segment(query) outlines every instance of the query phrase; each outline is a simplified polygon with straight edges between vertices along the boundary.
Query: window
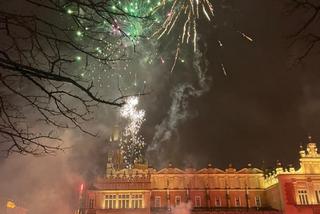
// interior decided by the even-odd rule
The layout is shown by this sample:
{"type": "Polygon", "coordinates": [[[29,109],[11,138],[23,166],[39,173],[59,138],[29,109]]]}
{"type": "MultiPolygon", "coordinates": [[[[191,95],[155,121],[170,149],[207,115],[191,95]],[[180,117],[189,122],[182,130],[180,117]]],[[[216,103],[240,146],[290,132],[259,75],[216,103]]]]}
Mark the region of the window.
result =
{"type": "Polygon", "coordinates": [[[240,197],[235,197],[235,207],[240,207],[241,205],[240,197]]]}
{"type": "Polygon", "coordinates": [[[160,196],[156,196],[155,199],[155,206],[156,208],[160,208],[161,206],[161,197],[160,196]]]}
{"type": "Polygon", "coordinates": [[[89,207],[90,209],[94,208],[94,199],[90,198],[89,201],[89,207]]]}
{"type": "Polygon", "coordinates": [[[316,196],[316,200],[319,205],[320,203],[320,190],[316,190],[315,192],[316,196]]]}
{"type": "Polygon", "coordinates": [[[220,207],[221,205],[221,201],[219,197],[216,197],[215,200],[215,205],[216,207],[220,207]]]}
{"type": "Polygon", "coordinates": [[[175,196],[175,206],[179,206],[181,202],[181,196],[175,196]]]}
{"type": "Polygon", "coordinates": [[[305,205],[309,204],[308,199],[307,190],[298,190],[298,194],[299,202],[300,205],[305,205]]]}
{"type": "Polygon", "coordinates": [[[135,194],[131,195],[131,208],[143,208],[143,204],[142,202],[143,198],[142,196],[144,195],[140,194],[135,194]]]}
{"type": "Polygon", "coordinates": [[[195,196],[195,207],[201,207],[201,197],[199,196],[195,196]]]}
{"type": "Polygon", "coordinates": [[[122,195],[118,195],[118,208],[122,208],[122,195]]]}
{"type": "Polygon", "coordinates": [[[129,195],[127,194],[120,194],[122,195],[118,195],[118,208],[123,209],[129,208],[129,195]]]}
{"type": "Polygon", "coordinates": [[[115,209],[116,207],[116,195],[106,195],[105,198],[105,208],[108,209],[115,209]]]}
{"type": "Polygon", "coordinates": [[[128,194],[117,194],[119,195],[113,194],[109,194],[105,196],[105,209],[119,209],[138,208],[143,208],[143,194],[131,194],[131,195],[127,193],[128,194]]]}
{"type": "Polygon", "coordinates": [[[128,208],[129,208],[129,197],[131,196],[127,195],[126,194],[125,207],[128,208]]]}
{"type": "Polygon", "coordinates": [[[261,200],[260,196],[255,196],[255,206],[257,207],[261,207],[261,200]]]}

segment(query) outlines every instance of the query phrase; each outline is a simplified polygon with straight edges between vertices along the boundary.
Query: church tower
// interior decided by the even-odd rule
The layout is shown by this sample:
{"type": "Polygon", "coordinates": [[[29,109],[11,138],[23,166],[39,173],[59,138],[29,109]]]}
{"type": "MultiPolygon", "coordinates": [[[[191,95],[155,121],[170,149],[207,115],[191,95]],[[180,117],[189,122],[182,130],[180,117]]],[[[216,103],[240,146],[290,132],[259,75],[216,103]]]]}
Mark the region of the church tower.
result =
{"type": "Polygon", "coordinates": [[[106,176],[108,177],[115,173],[114,172],[119,170],[123,168],[124,166],[123,161],[123,157],[121,152],[120,145],[123,139],[123,135],[119,126],[117,125],[116,124],[113,128],[112,133],[109,139],[108,141],[107,139],[107,157],[106,172],[106,176]]]}
{"type": "Polygon", "coordinates": [[[303,150],[301,147],[300,154],[300,164],[301,168],[300,169],[302,173],[309,174],[313,174],[320,173],[320,155],[318,152],[318,150],[316,144],[310,136],[309,135],[308,141],[309,139],[306,150],[303,150]]]}

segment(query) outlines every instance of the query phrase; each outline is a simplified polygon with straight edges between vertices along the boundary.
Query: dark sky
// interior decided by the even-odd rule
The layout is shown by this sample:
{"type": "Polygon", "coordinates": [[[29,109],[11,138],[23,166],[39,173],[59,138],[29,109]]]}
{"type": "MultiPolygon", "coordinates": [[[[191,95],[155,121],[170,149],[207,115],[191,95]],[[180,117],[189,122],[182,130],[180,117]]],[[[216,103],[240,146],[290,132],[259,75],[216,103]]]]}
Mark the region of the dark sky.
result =
{"type": "MultiPolygon", "coordinates": [[[[166,143],[162,152],[166,153],[167,161],[171,161],[179,166],[185,165],[204,166],[210,161],[216,166],[224,168],[229,162],[238,167],[244,167],[249,162],[259,167],[264,166],[269,167],[275,165],[276,160],[280,160],[285,164],[298,164],[298,157],[299,145],[306,144],[307,135],[312,135],[317,141],[319,137],[320,117],[319,92],[318,56],[311,56],[299,65],[292,65],[293,55],[298,53],[295,47],[288,47],[291,41],[286,37],[294,32],[301,21],[285,14],[286,9],[283,1],[269,0],[245,0],[241,1],[228,1],[229,8],[223,10],[218,7],[216,17],[217,28],[203,26],[200,30],[201,37],[207,42],[207,58],[209,62],[208,76],[212,77],[211,90],[199,98],[191,98],[189,112],[194,115],[178,127],[179,140],[166,143]],[[254,39],[252,43],[245,39],[236,31],[244,32],[254,39]],[[225,77],[219,65],[223,62],[228,73],[225,77]],[[224,45],[222,49],[217,49],[217,39],[221,40],[224,45]]],[[[152,121],[147,121],[145,127],[153,126],[152,121]]],[[[150,134],[154,128],[146,128],[150,134]]]]}

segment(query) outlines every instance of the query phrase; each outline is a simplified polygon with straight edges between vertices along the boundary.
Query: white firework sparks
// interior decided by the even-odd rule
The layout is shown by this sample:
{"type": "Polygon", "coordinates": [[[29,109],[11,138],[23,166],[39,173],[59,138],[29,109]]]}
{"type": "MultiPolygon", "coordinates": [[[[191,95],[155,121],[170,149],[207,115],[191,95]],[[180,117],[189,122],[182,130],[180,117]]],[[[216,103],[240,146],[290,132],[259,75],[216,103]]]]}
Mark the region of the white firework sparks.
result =
{"type": "Polygon", "coordinates": [[[120,114],[121,116],[129,121],[129,123],[126,127],[125,131],[127,135],[137,135],[143,122],[145,121],[145,111],[143,110],[139,110],[138,111],[137,106],[139,102],[138,97],[130,97],[126,100],[126,104],[120,109],[120,114]]]}
{"type": "Polygon", "coordinates": [[[126,163],[129,167],[131,165],[136,161],[142,158],[142,151],[145,145],[145,143],[139,132],[143,123],[145,120],[145,111],[137,108],[139,101],[138,97],[130,97],[126,99],[126,103],[120,110],[120,116],[128,121],[128,123],[125,128],[124,134],[127,138],[127,141],[122,142],[120,146],[126,163]]]}

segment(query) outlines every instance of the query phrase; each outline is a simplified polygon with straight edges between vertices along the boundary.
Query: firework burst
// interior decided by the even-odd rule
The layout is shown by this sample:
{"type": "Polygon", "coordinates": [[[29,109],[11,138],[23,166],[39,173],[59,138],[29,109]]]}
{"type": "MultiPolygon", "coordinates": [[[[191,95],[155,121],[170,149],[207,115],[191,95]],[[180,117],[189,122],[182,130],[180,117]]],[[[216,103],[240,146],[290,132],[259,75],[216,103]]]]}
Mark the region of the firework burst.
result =
{"type": "Polygon", "coordinates": [[[173,1],[163,1],[162,4],[166,7],[170,7],[169,11],[166,16],[160,28],[153,33],[153,36],[155,36],[159,39],[165,35],[169,35],[171,33],[172,29],[176,27],[177,23],[183,23],[183,27],[179,36],[179,43],[187,43],[187,44],[192,42],[194,47],[194,51],[196,51],[197,29],[197,21],[201,18],[201,14],[206,17],[209,22],[213,18],[214,14],[213,6],[209,0],[175,0],[173,1]]]}
{"type": "Polygon", "coordinates": [[[138,110],[137,106],[139,103],[138,97],[130,97],[126,100],[126,104],[120,109],[120,116],[126,120],[127,120],[127,124],[124,131],[125,140],[121,142],[120,146],[125,163],[129,167],[137,161],[140,161],[143,156],[142,152],[145,145],[145,143],[139,132],[142,125],[145,120],[145,110],[138,110]]]}

